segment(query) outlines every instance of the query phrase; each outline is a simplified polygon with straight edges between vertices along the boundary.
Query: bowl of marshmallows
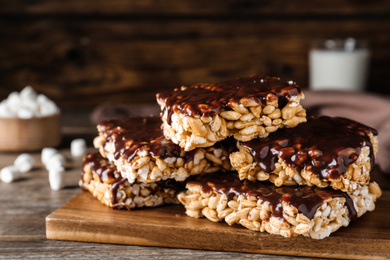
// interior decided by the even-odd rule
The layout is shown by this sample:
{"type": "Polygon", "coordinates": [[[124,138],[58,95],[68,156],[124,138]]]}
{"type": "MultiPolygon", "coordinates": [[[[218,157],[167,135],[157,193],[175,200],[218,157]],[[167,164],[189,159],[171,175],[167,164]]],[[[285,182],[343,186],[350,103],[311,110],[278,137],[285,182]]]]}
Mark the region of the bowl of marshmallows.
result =
{"type": "Polygon", "coordinates": [[[27,86],[20,92],[11,92],[8,97],[0,103],[0,151],[18,152],[25,151],[34,151],[39,150],[45,147],[55,147],[61,142],[60,115],[60,111],[56,104],[45,95],[36,93],[33,88],[27,86]]]}

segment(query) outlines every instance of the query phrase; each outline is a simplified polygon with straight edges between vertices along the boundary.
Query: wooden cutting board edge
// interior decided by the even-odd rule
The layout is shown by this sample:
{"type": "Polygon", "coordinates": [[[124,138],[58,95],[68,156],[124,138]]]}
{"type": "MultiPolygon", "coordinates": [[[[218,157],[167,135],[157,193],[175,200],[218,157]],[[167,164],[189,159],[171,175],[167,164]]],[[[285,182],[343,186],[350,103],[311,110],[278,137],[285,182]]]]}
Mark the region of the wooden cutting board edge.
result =
{"type": "Polygon", "coordinates": [[[185,216],[184,211],[180,206],[176,205],[130,211],[119,211],[110,209],[101,204],[87,192],[82,192],[46,217],[46,235],[48,239],[120,244],[196,249],[286,255],[297,256],[354,259],[390,259],[390,240],[369,238],[365,239],[350,237],[346,241],[344,236],[337,236],[337,232],[330,237],[322,240],[315,240],[305,237],[285,238],[265,233],[253,232],[239,226],[230,227],[225,223],[213,223],[205,219],[195,219],[185,216]]]}

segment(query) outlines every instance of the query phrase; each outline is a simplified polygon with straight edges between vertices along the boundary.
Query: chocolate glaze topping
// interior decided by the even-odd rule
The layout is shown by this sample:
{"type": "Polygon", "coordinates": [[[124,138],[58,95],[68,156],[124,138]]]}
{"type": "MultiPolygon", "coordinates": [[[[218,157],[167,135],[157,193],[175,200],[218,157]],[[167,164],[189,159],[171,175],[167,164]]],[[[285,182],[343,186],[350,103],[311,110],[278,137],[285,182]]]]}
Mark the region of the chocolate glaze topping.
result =
{"type": "MultiPolygon", "coordinates": [[[[127,181],[126,179],[122,177],[120,173],[114,165],[110,164],[108,160],[104,158],[97,152],[93,152],[84,156],[82,166],[82,170],[88,164],[91,172],[95,172],[99,177],[102,184],[104,180],[111,180],[112,204],[116,204],[117,200],[116,196],[119,186],[127,181]]],[[[172,179],[157,182],[158,186],[175,190],[176,191],[181,191],[185,189],[185,182],[178,182],[172,179]]],[[[82,172],[82,176],[86,173],[82,172]]]]}
{"type": "MultiPolygon", "coordinates": [[[[153,155],[160,158],[175,157],[179,157],[181,152],[181,148],[165,138],[161,128],[161,119],[158,117],[131,117],[126,119],[103,121],[98,126],[99,131],[105,134],[107,141],[113,141],[115,145],[115,158],[118,159],[121,155],[129,161],[131,161],[136,155],[138,151],[143,150],[149,151],[153,155]]],[[[191,155],[191,153],[187,153],[187,157],[191,155]]]]}
{"type": "Polygon", "coordinates": [[[253,182],[246,180],[243,181],[239,180],[237,173],[232,172],[226,174],[222,173],[208,174],[200,176],[194,181],[187,182],[190,184],[200,185],[203,192],[208,193],[214,191],[227,196],[230,201],[234,196],[243,195],[247,197],[253,196],[259,199],[261,199],[270,203],[271,211],[271,216],[277,217],[284,220],[282,202],[286,203],[297,208],[299,212],[303,214],[310,219],[313,219],[314,215],[318,208],[322,205],[324,201],[330,198],[341,197],[346,198],[346,204],[348,208],[350,219],[354,219],[358,216],[352,200],[346,193],[340,191],[329,189],[320,189],[316,187],[302,186],[294,186],[276,187],[272,184],[268,182],[253,182]]]}
{"type": "Polygon", "coordinates": [[[170,124],[171,116],[174,111],[178,111],[192,117],[196,115],[207,116],[211,116],[219,113],[223,108],[230,107],[232,103],[239,103],[241,98],[248,98],[253,100],[262,105],[266,101],[271,101],[278,99],[280,109],[287,104],[291,97],[301,94],[301,89],[295,83],[283,82],[279,78],[275,77],[251,75],[253,76],[238,78],[213,84],[205,83],[196,84],[189,87],[182,87],[173,91],[162,92],[157,94],[157,99],[165,101],[165,108],[168,113],[168,123],[170,124]]]}
{"type": "MultiPolygon", "coordinates": [[[[88,164],[91,172],[95,172],[99,177],[102,183],[105,181],[110,180],[112,181],[111,185],[112,197],[112,203],[114,204],[117,202],[116,197],[117,190],[121,184],[127,180],[123,178],[120,173],[115,166],[109,164],[107,159],[103,158],[99,153],[94,152],[86,155],[83,159],[82,166],[82,170],[88,164]]],[[[86,173],[82,172],[82,176],[86,173]]]]}
{"type": "Polygon", "coordinates": [[[360,155],[361,147],[365,145],[370,147],[370,152],[371,168],[374,168],[374,157],[372,144],[368,135],[371,131],[375,136],[378,132],[374,129],[354,121],[344,118],[323,116],[316,118],[309,118],[308,122],[300,124],[293,128],[288,128],[280,129],[266,138],[257,138],[250,141],[241,143],[241,145],[247,148],[251,152],[261,169],[266,172],[272,172],[275,168],[275,164],[278,160],[278,156],[284,160],[290,167],[309,170],[316,174],[320,179],[337,179],[348,171],[348,166],[355,162],[360,155]]]}

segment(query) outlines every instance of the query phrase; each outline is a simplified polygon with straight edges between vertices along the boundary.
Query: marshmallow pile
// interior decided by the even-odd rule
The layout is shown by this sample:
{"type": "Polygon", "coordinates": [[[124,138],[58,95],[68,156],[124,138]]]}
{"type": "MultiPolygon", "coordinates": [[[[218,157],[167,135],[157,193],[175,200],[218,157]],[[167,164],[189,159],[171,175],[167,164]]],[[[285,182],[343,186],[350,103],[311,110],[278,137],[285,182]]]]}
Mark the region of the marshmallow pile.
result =
{"type": "MultiPolygon", "coordinates": [[[[59,190],[66,186],[64,175],[65,171],[66,158],[57,149],[48,147],[42,149],[41,154],[41,159],[42,163],[47,171],[48,171],[49,183],[52,190],[59,190]]],[[[13,164],[14,165],[7,166],[1,169],[0,174],[0,178],[2,182],[6,183],[10,183],[15,181],[21,178],[23,174],[29,171],[34,167],[35,161],[33,157],[30,154],[24,153],[17,157],[13,164]]],[[[81,158],[85,154],[87,149],[86,145],[86,141],[83,139],[76,139],[71,142],[71,155],[76,158],[81,158]]]]}
{"type": "Polygon", "coordinates": [[[35,117],[43,117],[58,114],[60,111],[56,104],[46,96],[43,94],[37,94],[32,87],[26,86],[20,93],[16,92],[10,93],[8,97],[0,103],[0,117],[11,118],[15,117],[18,118],[27,119],[35,117]]]}

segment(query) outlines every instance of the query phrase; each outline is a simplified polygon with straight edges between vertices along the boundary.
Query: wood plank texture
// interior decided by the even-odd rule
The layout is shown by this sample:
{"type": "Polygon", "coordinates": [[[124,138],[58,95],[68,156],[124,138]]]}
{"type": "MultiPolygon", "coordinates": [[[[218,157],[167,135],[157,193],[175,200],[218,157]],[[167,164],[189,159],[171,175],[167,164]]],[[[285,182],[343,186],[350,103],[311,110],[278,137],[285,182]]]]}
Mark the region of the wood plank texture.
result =
{"type": "Polygon", "coordinates": [[[120,14],[133,15],[158,15],[162,16],[183,15],[192,15],[196,16],[213,15],[231,15],[233,11],[235,14],[258,15],[303,15],[334,14],[351,15],[366,15],[389,14],[390,4],[387,0],[358,1],[340,0],[336,4],[330,1],[320,0],[305,1],[305,0],[290,1],[254,0],[217,0],[213,1],[203,0],[192,1],[174,0],[153,0],[135,1],[119,0],[115,1],[93,0],[68,0],[65,5],[59,0],[50,1],[46,0],[39,0],[26,2],[22,0],[3,0],[0,12],[6,15],[25,14],[32,15],[53,14],[51,15],[76,14],[88,14],[107,15],[111,14],[116,15],[120,14]]]}
{"type": "Polygon", "coordinates": [[[265,233],[254,232],[238,226],[229,227],[226,223],[214,223],[204,219],[195,219],[186,216],[182,206],[176,205],[129,211],[113,210],[104,206],[87,192],[82,192],[51,214],[46,219],[46,238],[53,239],[105,243],[140,245],[214,250],[302,256],[351,259],[385,259],[390,257],[390,223],[387,219],[390,214],[390,208],[386,207],[390,202],[390,191],[385,191],[383,197],[378,201],[376,210],[365,215],[346,228],[342,228],[328,238],[321,240],[315,240],[303,237],[297,237],[289,239],[265,233]]]}
{"type": "Polygon", "coordinates": [[[81,1],[71,0],[64,4],[60,1],[17,1],[5,0],[0,11],[0,27],[3,33],[0,42],[0,99],[5,98],[11,91],[20,90],[26,85],[31,85],[40,92],[45,93],[63,108],[85,107],[90,108],[107,101],[135,104],[144,102],[155,103],[155,92],[200,82],[213,82],[254,73],[275,75],[287,80],[295,80],[304,88],[308,88],[308,52],[312,40],[331,37],[338,38],[353,37],[369,40],[372,53],[368,91],[390,95],[390,63],[390,34],[386,33],[390,30],[390,2],[382,0],[368,1],[339,1],[336,5],[328,1],[240,1],[236,0],[222,1],[182,1],[178,0],[162,1],[155,0],[141,1],[81,1]]]}
{"type": "Polygon", "coordinates": [[[386,42],[390,42],[390,35],[382,35],[383,31],[390,31],[390,21],[384,22],[379,28],[376,22],[367,22],[363,28],[357,26],[352,21],[340,24],[336,21],[326,23],[297,21],[288,23],[273,21],[213,22],[213,26],[208,27],[209,22],[187,21],[179,23],[175,21],[157,22],[129,23],[121,21],[66,21],[45,22],[34,21],[28,24],[22,23],[12,25],[14,30],[5,32],[6,37],[0,43],[0,48],[11,50],[7,52],[0,52],[0,82],[3,87],[0,91],[1,96],[5,97],[11,91],[31,83],[38,91],[46,93],[62,106],[87,106],[91,107],[108,100],[128,103],[155,102],[155,92],[197,82],[214,82],[220,80],[253,73],[260,73],[280,76],[285,79],[296,79],[303,88],[307,87],[308,68],[307,58],[310,40],[314,38],[320,38],[326,35],[340,37],[347,35],[363,38],[370,33],[376,37],[374,44],[371,80],[371,88],[386,91],[384,87],[390,85],[390,79],[385,75],[390,69],[390,65],[387,61],[390,55],[386,42]],[[24,31],[28,34],[12,35],[15,31],[24,31]],[[333,28],[339,25],[338,31],[334,32],[333,28]]]}

